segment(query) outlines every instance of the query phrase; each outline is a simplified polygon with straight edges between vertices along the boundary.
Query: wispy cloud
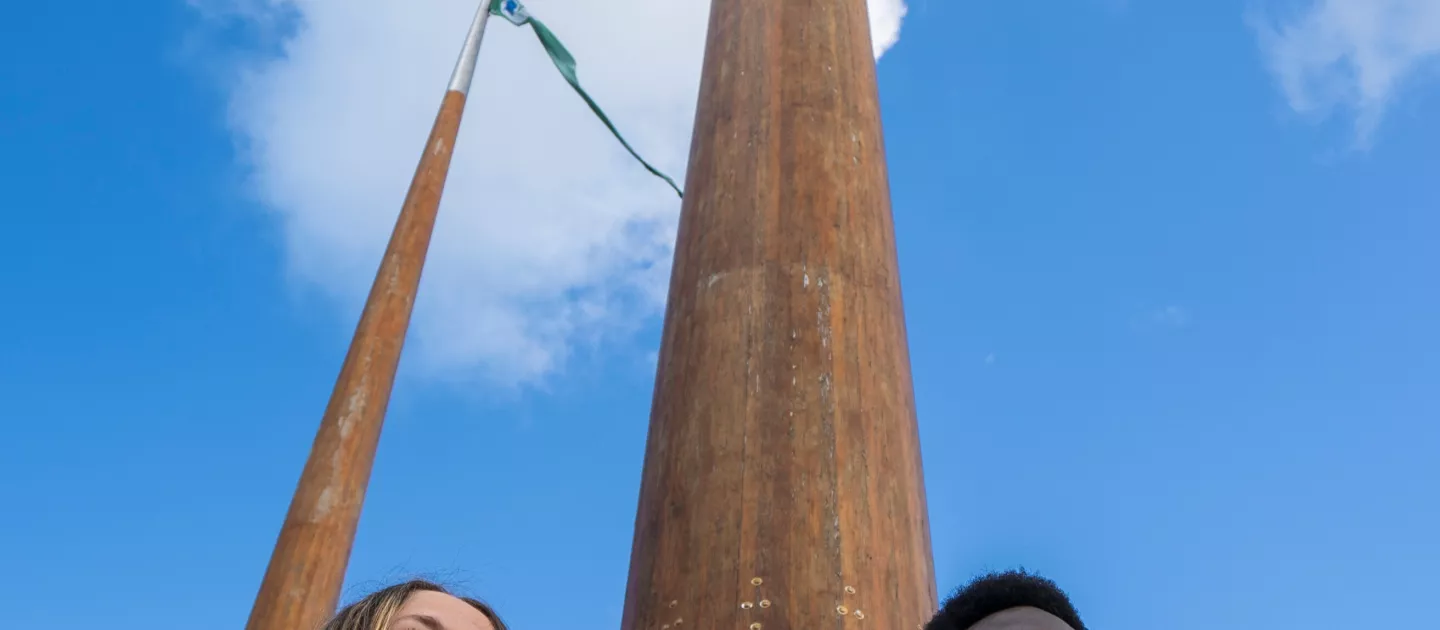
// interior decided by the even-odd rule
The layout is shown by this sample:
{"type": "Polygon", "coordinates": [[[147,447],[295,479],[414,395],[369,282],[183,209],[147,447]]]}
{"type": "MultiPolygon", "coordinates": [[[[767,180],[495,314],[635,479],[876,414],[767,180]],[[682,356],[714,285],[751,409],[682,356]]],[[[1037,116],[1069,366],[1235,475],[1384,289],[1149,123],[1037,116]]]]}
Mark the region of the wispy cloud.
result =
{"type": "Polygon", "coordinates": [[[1276,19],[1252,11],[1249,22],[1255,29],[1268,62],[1293,110],[1305,115],[1326,116],[1338,107],[1348,110],[1355,116],[1357,139],[1362,146],[1368,144],[1396,94],[1406,80],[1419,75],[1423,68],[1440,60],[1440,0],[1313,0],[1306,9],[1288,19],[1276,19]]]}
{"type": "Polygon", "coordinates": [[[1190,321],[1190,315],[1188,311],[1180,306],[1173,305],[1170,305],[1154,310],[1150,315],[1151,322],[1161,326],[1173,328],[1181,328],[1187,326],[1190,321]]]}
{"type": "Polygon", "coordinates": [[[874,55],[878,59],[894,45],[898,42],[900,34],[902,22],[907,13],[908,9],[904,0],[868,0],[868,6],[874,55]]]}
{"type": "MultiPolygon", "coordinates": [[[[562,81],[529,32],[492,21],[461,133],[412,329],[413,365],[448,374],[480,374],[509,385],[536,380],[561,368],[573,344],[625,333],[663,305],[678,205],[673,192],[635,165],[562,81]]],[[[283,230],[288,266],[297,280],[320,289],[350,307],[337,321],[350,322],[374,272],[477,0],[189,0],[212,18],[292,25],[279,40],[282,53],[244,66],[231,84],[231,122],[257,193],[283,230]]],[[[578,59],[580,78],[639,150],[662,169],[683,180],[709,7],[708,0],[634,0],[622,3],[581,0],[532,0],[526,4],[561,37],[578,59]]],[[[896,42],[905,9],[903,0],[869,0],[876,56],[896,42]]]]}

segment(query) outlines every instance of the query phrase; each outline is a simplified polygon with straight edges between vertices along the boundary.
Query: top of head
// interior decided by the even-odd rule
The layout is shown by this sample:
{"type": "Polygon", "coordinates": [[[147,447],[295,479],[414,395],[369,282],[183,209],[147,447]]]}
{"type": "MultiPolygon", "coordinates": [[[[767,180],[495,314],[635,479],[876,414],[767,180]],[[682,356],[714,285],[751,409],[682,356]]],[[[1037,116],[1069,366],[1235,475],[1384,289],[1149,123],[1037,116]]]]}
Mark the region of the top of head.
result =
{"type": "Polygon", "coordinates": [[[991,574],[976,579],[950,597],[924,630],[1086,630],[1078,614],[1065,594],[1053,581],[1020,570],[991,574]]]}

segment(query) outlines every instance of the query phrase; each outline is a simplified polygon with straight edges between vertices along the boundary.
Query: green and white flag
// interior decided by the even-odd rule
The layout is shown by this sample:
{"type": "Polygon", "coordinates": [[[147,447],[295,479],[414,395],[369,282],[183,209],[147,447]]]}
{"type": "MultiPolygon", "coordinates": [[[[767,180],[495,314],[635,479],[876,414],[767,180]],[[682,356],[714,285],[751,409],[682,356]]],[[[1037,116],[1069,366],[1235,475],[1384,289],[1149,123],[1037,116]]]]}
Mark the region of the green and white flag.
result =
{"type": "Polygon", "coordinates": [[[491,0],[490,12],[505,19],[518,26],[530,25],[554,64],[567,82],[633,157],[651,173],[662,179],[683,198],[683,193],[673,180],[643,159],[627,142],[599,106],[580,85],[577,77],[575,60],[549,29],[540,21],[532,17],[519,0],[491,0]]]}
{"type": "Polygon", "coordinates": [[[522,26],[529,22],[531,18],[524,6],[517,1],[509,0],[510,1],[499,0],[492,2],[491,13],[504,17],[517,26],[522,26]]]}

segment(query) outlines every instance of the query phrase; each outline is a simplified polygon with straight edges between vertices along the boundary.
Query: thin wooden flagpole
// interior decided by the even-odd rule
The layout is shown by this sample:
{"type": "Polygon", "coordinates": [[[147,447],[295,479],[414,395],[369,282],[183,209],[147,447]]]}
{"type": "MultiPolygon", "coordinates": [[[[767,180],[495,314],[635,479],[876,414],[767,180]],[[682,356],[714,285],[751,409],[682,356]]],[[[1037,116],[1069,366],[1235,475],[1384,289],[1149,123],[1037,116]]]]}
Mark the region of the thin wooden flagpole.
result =
{"type": "Polygon", "coordinates": [[[490,0],[482,0],[467,37],[407,194],[287,514],[245,629],[250,630],[314,630],[333,614],[339,598],[401,352],[406,335],[436,217],[489,13],[490,0]]]}

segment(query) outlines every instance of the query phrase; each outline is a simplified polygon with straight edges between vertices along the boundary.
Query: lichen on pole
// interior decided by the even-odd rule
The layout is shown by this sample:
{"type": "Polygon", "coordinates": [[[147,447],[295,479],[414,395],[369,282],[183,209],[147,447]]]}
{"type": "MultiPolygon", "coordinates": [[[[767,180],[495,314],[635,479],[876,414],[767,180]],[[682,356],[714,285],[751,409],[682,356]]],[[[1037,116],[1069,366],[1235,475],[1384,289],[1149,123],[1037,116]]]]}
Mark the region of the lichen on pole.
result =
{"type": "Polygon", "coordinates": [[[875,73],[865,0],[714,0],[662,339],[621,630],[805,630],[848,627],[912,630],[929,619],[936,606],[936,591],[875,73]]]}

